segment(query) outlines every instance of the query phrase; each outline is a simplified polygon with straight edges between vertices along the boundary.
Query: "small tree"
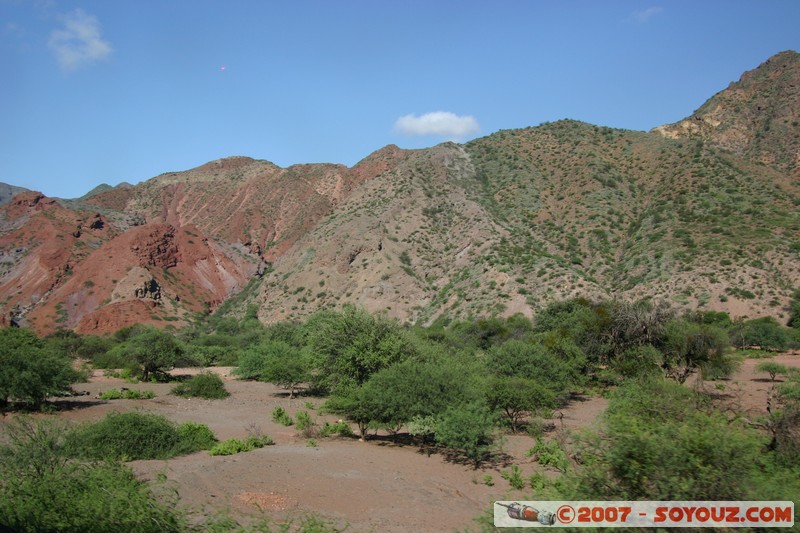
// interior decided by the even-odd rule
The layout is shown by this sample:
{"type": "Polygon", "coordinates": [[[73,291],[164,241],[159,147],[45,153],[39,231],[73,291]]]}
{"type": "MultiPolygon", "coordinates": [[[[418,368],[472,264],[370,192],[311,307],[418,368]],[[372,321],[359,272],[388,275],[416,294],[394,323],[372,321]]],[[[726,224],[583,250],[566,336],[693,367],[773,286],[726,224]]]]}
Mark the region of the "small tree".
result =
{"type": "Polygon", "coordinates": [[[510,425],[512,432],[516,433],[522,420],[530,414],[542,409],[555,407],[556,403],[554,393],[533,380],[519,377],[497,377],[489,380],[487,384],[487,402],[491,408],[502,413],[510,425]]]}
{"type": "Polygon", "coordinates": [[[768,373],[772,382],[775,382],[775,379],[778,374],[787,374],[790,370],[785,366],[780,364],[773,361],[762,361],[755,368],[756,372],[763,373],[768,373]]]}
{"type": "Polygon", "coordinates": [[[5,328],[0,330],[0,408],[5,407],[11,399],[30,403],[38,409],[48,396],[59,394],[69,389],[69,385],[77,380],[78,375],[71,367],[70,357],[56,351],[52,345],[46,345],[32,333],[23,329],[5,328]]]}
{"type": "Polygon", "coordinates": [[[778,351],[786,349],[789,345],[791,340],[790,335],[790,329],[783,326],[771,317],[764,317],[744,322],[741,337],[743,346],[757,346],[764,350],[773,351],[778,351]]]}
{"type": "Polygon", "coordinates": [[[300,384],[307,382],[310,378],[310,358],[306,350],[294,348],[289,344],[281,340],[269,340],[242,352],[239,358],[239,366],[234,372],[243,378],[269,382],[290,391],[290,398],[293,398],[295,391],[300,384]]]}
{"type": "Polygon", "coordinates": [[[309,358],[304,350],[298,351],[282,341],[271,341],[266,351],[267,355],[261,368],[260,380],[272,383],[289,391],[292,399],[299,384],[309,381],[309,358]]]}
{"type": "Polygon", "coordinates": [[[477,367],[473,364],[474,369],[468,364],[458,365],[453,361],[419,361],[410,359],[377,372],[355,392],[356,403],[345,403],[349,408],[339,412],[356,422],[360,422],[354,417],[361,417],[368,423],[373,423],[394,432],[416,416],[431,416],[441,414],[450,406],[463,404],[480,400],[482,390],[478,382],[477,367]]]}
{"type": "Polygon", "coordinates": [[[121,344],[116,349],[128,359],[134,361],[139,367],[143,381],[147,381],[153,376],[163,375],[174,367],[184,355],[183,347],[173,335],[156,329],[152,327],[140,327],[121,344]]]}
{"type": "Polygon", "coordinates": [[[726,332],[715,326],[691,323],[684,320],[673,320],[667,324],[666,333],[664,367],[667,376],[682,384],[692,374],[704,366],[719,366],[723,361],[725,352],[729,346],[729,341],[726,332]]]}
{"type": "Polygon", "coordinates": [[[472,460],[477,468],[490,450],[492,441],[491,436],[494,425],[494,418],[490,410],[484,404],[476,402],[457,407],[452,407],[437,417],[435,440],[442,446],[463,452],[468,459],[472,460]]]}
{"type": "Polygon", "coordinates": [[[511,340],[501,345],[490,348],[486,353],[486,370],[490,375],[510,377],[522,377],[533,380],[550,390],[556,395],[564,395],[583,378],[579,372],[585,361],[582,352],[571,340],[545,333],[542,340],[550,346],[544,344],[511,340]]]}
{"type": "Polygon", "coordinates": [[[374,407],[370,405],[370,399],[366,397],[363,388],[357,387],[353,387],[345,391],[340,390],[337,395],[328,400],[326,407],[329,411],[343,414],[358,425],[361,440],[366,440],[367,436],[367,432],[373,419],[374,413],[374,407]]]}
{"type": "Polygon", "coordinates": [[[363,310],[350,305],[345,305],[341,313],[323,312],[316,317],[310,318],[307,324],[313,324],[315,329],[310,333],[310,344],[318,371],[315,385],[321,389],[336,393],[338,389],[346,389],[352,386],[359,386],[366,382],[372,374],[401,361],[413,354],[413,347],[402,331],[398,322],[381,317],[373,316],[363,310]]]}
{"type": "Polygon", "coordinates": [[[787,325],[792,328],[800,330],[800,291],[796,291],[794,295],[794,299],[790,303],[789,319],[787,325]]]}

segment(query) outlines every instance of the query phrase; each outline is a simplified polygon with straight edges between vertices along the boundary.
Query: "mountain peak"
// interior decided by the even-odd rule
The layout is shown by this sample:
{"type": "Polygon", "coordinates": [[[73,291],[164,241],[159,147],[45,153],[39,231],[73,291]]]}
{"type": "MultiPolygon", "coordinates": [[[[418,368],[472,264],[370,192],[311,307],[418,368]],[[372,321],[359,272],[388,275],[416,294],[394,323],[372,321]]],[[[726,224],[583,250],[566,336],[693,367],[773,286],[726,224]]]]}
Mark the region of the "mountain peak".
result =
{"type": "Polygon", "coordinates": [[[784,51],[773,56],[754,69],[743,74],[740,79],[712,97],[689,117],[675,123],[658,127],[652,130],[669,138],[694,138],[702,140],[713,146],[777,168],[795,177],[800,176],[800,66],[800,54],[794,51],[784,51]]]}
{"type": "Polygon", "coordinates": [[[0,205],[4,205],[10,202],[16,195],[24,192],[28,192],[28,189],[21,187],[16,186],[9,184],[0,182],[0,205]]]}

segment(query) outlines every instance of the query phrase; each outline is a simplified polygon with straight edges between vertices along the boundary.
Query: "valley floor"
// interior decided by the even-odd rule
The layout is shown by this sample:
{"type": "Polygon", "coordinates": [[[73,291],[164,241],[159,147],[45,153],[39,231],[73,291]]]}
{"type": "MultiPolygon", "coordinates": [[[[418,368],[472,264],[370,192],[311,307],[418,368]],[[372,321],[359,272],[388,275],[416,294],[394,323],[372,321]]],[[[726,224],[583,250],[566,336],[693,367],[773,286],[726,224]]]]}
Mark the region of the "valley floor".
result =
{"type": "MultiPolygon", "coordinates": [[[[508,435],[504,446],[506,461],[476,469],[471,465],[450,462],[438,452],[429,456],[415,445],[396,443],[386,436],[367,440],[318,438],[312,448],[293,426],[286,427],[271,421],[272,409],[281,405],[292,417],[299,410],[309,411],[307,402],[320,406],[321,399],[304,397],[289,399],[285,392],[269,384],[234,380],[228,367],[210,369],[222,375],[231,396],[223,400],[186,399],[168,394],[172,384],[129,384],[96,370],[89,383],[74,386],[89,394],[61,401],[62,410],[57,416],[75,421],[98,420],[109,412],[142,409],[164,415],[177,422],[191,421],[207,424],[220,440],[236,437],[242,438],[257,430],[272,437],[277,445],[231,456],[210,456],[206,451],[165,461],[137,461],[130,464],[140,476],[152,480],[165,473],[169,486],[177,490],[182,503],[196,519],[224,511],[242,523],[265,516],[276,520],[295,519],[314,514],[353,531],[449,531],[471,527],[474,518],[487,510],[494,499],[525,498],[526,492],[513,490],[499,474],[513,464],[519,465],[524,476],[543,469],[524,453],[536,442],[528,435],[508,435]],[[104,390],[122,387],[153,390],[157,395],[155,399],[101,401],[95,397],[104,390]],[[492,476],[493,487],[483,483],[486,475],[492,476]]],[[[759,360],[747,359],[733,378],[723,382],[694,384],[716,392],[720,400],[751,416],[764,413],[771,384],[768,375],[754,373],[759,360]]],[[[548,435],[566,439],[569,431],[592,425],[608,403],[602,397],[585,397],[556,412],[555,430],[548,435]]],[[[775,355],[774,362],[800,369],[800,353],[775,355]]],[[[310,411],[318,424],[336,420],[334,416],[320,416],[310,411]]],[[[177,374],[196,373],[198,369],[178,369],[177,374]]]]}

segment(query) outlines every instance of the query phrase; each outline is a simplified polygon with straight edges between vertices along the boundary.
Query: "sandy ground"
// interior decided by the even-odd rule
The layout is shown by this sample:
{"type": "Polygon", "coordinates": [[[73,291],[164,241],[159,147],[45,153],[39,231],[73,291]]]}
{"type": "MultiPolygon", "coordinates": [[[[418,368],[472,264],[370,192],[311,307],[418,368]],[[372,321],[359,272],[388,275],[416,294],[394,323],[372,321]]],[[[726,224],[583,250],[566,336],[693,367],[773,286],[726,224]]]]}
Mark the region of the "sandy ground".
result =
{"type": "MultiPolygon", "coordinates": [[[[505,460],[476,469],[471,465],[451,462],[439,454],[428,455],[416,446],[394,443],[387,436],[362,442],[355,439],[317,439],[317,447],[310,447],[297,431],[272,422],[271,413],[275,406],[283,406],[292,416],[299,410],[308,410],[321,426],[324,420],[335,421],[334,416],[321,416],[306,406],[307,401],[317,407],[323,400],[304,397],[289,399],[283,391],[269,384],[233,380],[229,368],[214,368],[224,378],[231,397],[221,400],[184,399],[169,394],[170,384],[129,384],[96,371],[89,383],[74,386],[90,394],[62,401],[63,410],[57,416],[77,421],[101,419],[108,412],[141,409],[165,415],[176,422],[191,421],[208,424],[220,440],[260,432],[274,438],[276,445],[237,455],[212,457],[206,451],[166,461],[137,461],[129,464],[144,478],[153,479],[163,472],[180,496],[182,504],[197,517],[227,509],[233,517],[245,523],[255,518],[268,517],[277,520],[297,518],[313,513],[354,531],[398,532],[405,531],[460,531],[473,525],[473,519],[490,507],[492,500],[524,497],[524,492],[515,491],[499,474],[511,464],[518,464],[526,476],[543,469],[524,454],[536,441],[527,435],[508,435],[504,441],[505,460]],[[101,401],[95,397],[102,391],[118,386],[154,390],[155,399],[101,401]],[[485,475],[492,476],[494,487],[483,483],[485,475]]],[[[753,372],[759,360],[746,360],[733,379],[724,382],[723,391],[708,382],[701,385],[718,391],[724,400],[753,413],[764,413],[771,383],[767,375],[753,372]]],[[[604,398],[587,397],[572,402],[551,420],[556,429],[549,435],[558,437],[594,423],[607,404],[604,398]]],[[[773,361],[800,369],[800,354],[774,356],[773,361]]],[[[198,370],[178,369],[176,374],[190,374],[198,370]]]]}

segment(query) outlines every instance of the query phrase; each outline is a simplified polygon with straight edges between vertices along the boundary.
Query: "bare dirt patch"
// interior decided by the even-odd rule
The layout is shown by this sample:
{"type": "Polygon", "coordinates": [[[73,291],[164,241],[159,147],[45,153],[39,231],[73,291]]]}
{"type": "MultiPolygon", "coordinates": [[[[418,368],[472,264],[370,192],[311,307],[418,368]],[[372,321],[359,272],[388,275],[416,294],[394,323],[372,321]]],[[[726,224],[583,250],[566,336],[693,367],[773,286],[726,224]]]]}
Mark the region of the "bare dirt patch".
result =
{"type": "MultiPolygon", "coordinates": [[[[298,410],[307,410],[318,423],[337,420],[335,416],[319,416],[315,410],[324,400],[307,397],[289,399],[286,392],[270,384],[236,380],[227,368],[211,368],[222,376],[231,396],[222,400],[185,399],[168,394],[174,384],[148,383],[131,384],[96,370],[88,383],[74,387],[87,395],[61,400],[58,417],[74,421],[98,420],[111,411],[125,412],[140,409],[164,415],[177,422],[192,421],[207,424],[220,440],[261,432],[274,438],[275,445],[231,456],[210,456],[206,451],[165,461],[134,461],[129,464],[143,478],[153,480],[163,473],[178,493],[182,504],[198,515],[211,515],[224,510],[240,522],[266,517],[274,520],[295,519],[313,513],[355,531],[450,531],[471,526],[473,518],[486,510],[494,499],[501,498],[510,487],[499,473],[513,463],[521,466],[526,475],[539,467],[524,454],[536,441],[527,435],[509,435],[505,441],[506,460],[476,468],[471,464],[454,462],[440,453],[428,454],[415,445],[394,442],[384,434],[366,442],[345,438],[318,438],[314,447],[292,426],[286,427],[271,421],[272,410],[279,405],[294,417],[298,410]],[[122,387],[154,391],[155,399],[99,401],[101,391],[122,387]],[[483,483],[485,474],[493,477],[493,487],[483,483]]],[[[559,430],[573,429],[591,423],[607,404],[603,398],[584,398],[557,412],[559,416],[551,421],[559,430]]],[[[197,374],[201,369],[176,369],[172,374],[187,376],[197,374]]]]}
{"type": "Polygon", "coordinates": [[[715,382],[703,382],[702,387],[708,391],[717,390],[719,398],[736,410],[751,416],[759,416],[766,413],[768,398],[774,395],[773,386],[783,382],[783,378],[777,376],[775,384],[771,381],[767,373],[760,373],[755,370],[759,363],[768,360],[787,367],[800,369],[800,352],[789,352],[776,355],[768,359],[745,359],[732,378],[715,382]],[[718,390],[717,384],[721,385],[718,390]]]}

